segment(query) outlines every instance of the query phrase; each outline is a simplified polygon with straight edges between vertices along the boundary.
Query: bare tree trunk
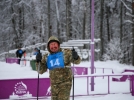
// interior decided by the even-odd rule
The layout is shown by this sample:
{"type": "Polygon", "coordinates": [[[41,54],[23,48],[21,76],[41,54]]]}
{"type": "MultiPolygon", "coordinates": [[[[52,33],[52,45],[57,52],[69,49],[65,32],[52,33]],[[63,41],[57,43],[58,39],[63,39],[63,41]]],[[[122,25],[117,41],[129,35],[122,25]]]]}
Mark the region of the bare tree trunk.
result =
{"type": "Polygon", "coordinates": [[[52,27],[50,24],[50,0],[48,0],[48,39],[51,35],[51,31],[52,27]]]}
{"type": "MultiPolygon", "coordinates": [[[[22,16],[22,20],[23,18],[22,23],[22,27],[23,39],[25,38],[26,38],[24,34],[25,34],[24,29],[25,31],[25,21],[24,10],[25,12],[24,8],[24,4],[22,4],[22,14],[23,12],[22,16]]],[[[25,43],[24,46],[26,45],[25,43]]],[[[24,41],[25,40],[23,40],[23,41],[24,41]]]]}
{"type": "MultiPolygon", "coordinates": [[[[133,23],[132,25],[132,45],[133,43],[132,48],[132,64],[134,67],[134,25],[133,23]]],[[[132,13],[134,16],[134,0],[132,0],[132,13]]],[[[132,20],[134,24],[134,18],[134,17],[132,17],[132,20]]]]}
{"type": "Polygon", "coordinates": [[[100,23],[100,41],[101,39],[100,46],[101,44],[100,51],[101,49],[100,54],[100,58],[101,56],[100,60],[102,58],[104,51],[104,44],[103,46],[104,42],[104,41],[103,37],[104,39],[103,34],[103,24],[104,12],[103,13],[104,9],[104,0],[101,0],[101,10],[100,23]]]}
{"type": "MultiPolygon", "coordinates": [[[[12,19],[13,31],[16,36],[17,36],[16,26],[15,19],[13,16],[12,18],[11,21],[12,19]]],[[[11,2],[11,7],[12,15],[14,13],[13,2],[12,0],[11,2]]],[[[15,44],[15,47],[17,47],[17,44],[15,44]]],[[[13,40],[16,41],[16,40],[17,39],[13,40]]]]}
{"type": "Polygon", "coordinates": [[[56,11],[57,17],[57,31],[59,39],[61,40],[60,37],[60,27],[61,29],[60,25],[60,21],[59,10],[57,2],[57,0],[55,0],[56,11]]]}
{"type": "Polygon", "coordinates": [[[40,25],[40,35],[39,33],[40,37],[40,42],[42,42],[42,35],[43,31],[42,31],[43,19],[42,15],[41,14],[40,25]]]}
{"type": "Polygon", "coordinates": [[[85,28],[86,30],[86,0],[84,0],[85,2],[84,8],[83,11],[84,9],[83,13],[84,11],[83,17],[84,15],[83,20],[83,35],[82,39],[85,39],[85,33],[86,35],[85,31],[86,32],[85,28]]]}
{"type": "Polygon", "coordinates": [[[109,14],[110,8],[108,7],[106,7],[106,20],[107,26],[107,30],[108,42],[110,42],[110,31],[109,28],[110,30],[109,25],[109,14]]]}
{"type": "Polygon", "coordinates": [[[122,13],[123,15],[122,9],[123,5],[121,1],[120,11],[121,9],[120,13],[121,11],[120,16],[120,45],[122,42],[123,32],[122,34],[123,30],[122,32],[123,28],[123,18],[122,13]]]}
{"type": "Polygon", "coordinates": [[[71,33],[72,29],[71,24],[71,0],[66,0],[66,30],[67,40],[71,38],[72,38],[72,34],[71,33]]]}
{"type": "Polygon", "coordinates": [[[69,6],[68,0],[66,0],[66,33],[67,39],[66,40],[70,39],[69,38],[69,8],[68,4],[69,6]]]}
{"type": "Polygon", "coordinates": [[[19,10],[19,32],[18,37],[19,35],[18,42],[20,47],[24,46],[23,45],[23,22],[22,17],[23,19],[22,14],[23,16],[22,11],[22,7],[20,7],[19,10]]]}
{"type": "MultiPolygon", "coordinates": [[[[86,15],[87,5],[86,7],[87,2],[88,1],[84,0],[84,6],[83,11],[84,9],[83,13],[84,11],[83,17],[84,15],[83,20],[83,35],[82,39],[85,39],[86,33],[86,19],[87,13],[86,15]]],[[[85,49],[86,48],[85,44],[83,48],[85,49]]]]}

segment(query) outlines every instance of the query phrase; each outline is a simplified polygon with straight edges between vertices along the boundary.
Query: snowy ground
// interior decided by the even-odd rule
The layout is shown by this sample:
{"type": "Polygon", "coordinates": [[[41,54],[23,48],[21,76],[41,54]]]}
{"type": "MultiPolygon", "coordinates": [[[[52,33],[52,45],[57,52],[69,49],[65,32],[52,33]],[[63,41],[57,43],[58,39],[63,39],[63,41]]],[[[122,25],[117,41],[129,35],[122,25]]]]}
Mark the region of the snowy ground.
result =
{"type": "MultiPolygon", "coordinates": [[[[134,96],[131,96],[131,94],[123,94],[121,93],[126,93],[130,92],[129,81],[123,82],[112,82],[111,78],[110,80],[111,84],[110,85],[110,93],[117,93],[115,94],[102,95],[86,96],[77,96],[73,99],[78,100],[113,100],[134,100],[134,96]]],[[[33,71],[28,61],[26,66],[21,66],[17,64],[10,64],[2,62],[0,62],[0,80],[7,79],[12,79],[29,78],[37,78],[38,73],[35,71],[33,71]]],[[[112,74],[112,70],[109,68],[112,68],[115,74],[119,74],[125,70],[123,69],[134,69],[132,66],[124,65],[120,64],[116,61],[112,61],[102,62],[98,61],[94,63],[96,68],[108,68],[106,69],[105,70],[105,74],[112,74]]],[[[100,78],[95,78],[95,91],[92,92],[90,89],[90,85],[89,88],[89,94],[100,94],[107,93],[108,87],[107,81],[107,77],[98,77],[100,78]]],[[[86,95],[87,93],[87,79],[85,78],[75,78],[75,85],[74,89],[75,95],[86,95]]],[[[90,62],[83,62],[80,64],[74,66],[83,67],[90,67],[90,62]]],[[[48,72],[47,72],[42,75],[40,75],[40,78],[49,77],[48,72]]],[[[102,69],[97,69],[95,74],[103,74],[103,73],[102,69]]],[[[46,99],[44,100],[50,100],[50,98],[46,99]]],[[[70,100],[73,98],[71,97],[70,97],[70,100]]],[[[72,92],[71,93],[72,95],[72,92]]]]}

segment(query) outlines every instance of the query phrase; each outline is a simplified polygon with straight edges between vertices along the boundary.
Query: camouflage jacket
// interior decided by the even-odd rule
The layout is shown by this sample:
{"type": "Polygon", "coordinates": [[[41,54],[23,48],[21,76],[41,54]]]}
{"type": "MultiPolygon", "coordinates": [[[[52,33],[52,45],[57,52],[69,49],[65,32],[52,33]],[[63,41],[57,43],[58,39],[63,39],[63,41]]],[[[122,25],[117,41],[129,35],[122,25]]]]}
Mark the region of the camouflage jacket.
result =
{"type": "MultiPolygon", "coordinates": [[[[72,76],[71,63],[78,64],[79,64],[81,60],[80,57],[76,60],[75,61],[72,57],[72,51],[69,49],[61,49],[60,47],[59,52],[61,52],[62,50],[64,57],[63,56],[64,60],[64,66],[65,64],[64,68],[56,68],[52,70],[49,70],[49,75],[51,83],[55,83],[53,84],[58,83],[64,82],[71,81],[72,81],[72,76]]],[[[45,54],[42,58],[40,65],[40,69],[39,73],[42,74],[47,71],[48,67],[47,66],[47,56],[50,54],[45,54]]],[[[38,66],[38,63],[36,63],[36,66],[38,66]]]]}

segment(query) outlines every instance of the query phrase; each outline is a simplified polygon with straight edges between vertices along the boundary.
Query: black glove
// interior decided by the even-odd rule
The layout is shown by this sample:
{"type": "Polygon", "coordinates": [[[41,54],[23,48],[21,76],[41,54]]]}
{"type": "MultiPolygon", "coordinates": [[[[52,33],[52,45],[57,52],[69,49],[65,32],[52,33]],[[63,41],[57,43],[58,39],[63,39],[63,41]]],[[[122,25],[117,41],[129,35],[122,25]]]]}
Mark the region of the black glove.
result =
{"type": "Polygon", "coordinates": [[[73,59],[77,60],[79,56],[78,55],[74,48],[72,50],[72,55],[73,59]]]}
{"type": "Polygon", "coordinates": [[[36,56],[36,61],[37,63],[41,62],[42,58],[42,54],[40,53],[39,52],[36,56]]]}

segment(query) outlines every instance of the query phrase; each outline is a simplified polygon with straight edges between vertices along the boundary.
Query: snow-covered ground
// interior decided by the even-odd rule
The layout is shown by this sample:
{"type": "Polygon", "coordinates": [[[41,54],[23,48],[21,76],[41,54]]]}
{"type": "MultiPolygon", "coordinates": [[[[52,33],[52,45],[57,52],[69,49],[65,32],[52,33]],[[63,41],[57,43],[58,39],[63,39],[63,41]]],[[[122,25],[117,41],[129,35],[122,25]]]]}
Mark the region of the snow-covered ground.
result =
{"type": "MultiPolygon", "coordinates": [[[[125,82],[112,82],[111,78],[110,81],[110,93],[117,93],[115,94],[100,95],[88,96],[77,96],[73,99],[78,100],[114,100],[134,100],[134,96],[133,96],[130,94],[123,94],[121,93],[126,93],[130,92],[129,82],[128,80],[125,82]]],[[[15,64],[9,64],[4,62],[0,62],[0,80],[7,79],[12,79],[29,78],[37,78],[38,73],[32,69],[29,62],[27,60],[27,64],[26,66],[22,66],[14,63],[15,64]]],[[[108,68],[103,71],[105,72],[104,74],[112,74],[112,68],[114,72],[114,74],[119,74],[123,72],[125,68],[126,69],[134,69],[134,67],[133,66],[123,65],[125,64],[120,64],[116,61],[107,61],[105,62],[97,61],[93,63],[96,68],[100,68],[101,69],[97,69],[95,74],[97,75],[101,74],[99,75],[103,74],[102,68],[108,68]]],[[[91,91],[89,85],[89,94],[100,94],[107,93],[108,91],[107,77],[98,77],[100,78],[95,78],[95,86],[94,91],[91,91]]],[[[86,95],[87,93],[87,79],[86,77],[84,78],[75,78],[75,82],[74,89],[75,95],[86,95]]],[[[74,66],[81,67],[90,67],[90,62],[82,62],[78,65],[74,65],[74,66]]],[[[39,76],[40,78],[49,77],[48,71],[42,75],[39,76]]],[[[50,98],[49,98],[45,100],[50,100],[50,98]]],[[[73,98],[71,97],[70,97],[70,100],[73,98]]],[[[133,74],[132,71],[131,73],[133,74]]],[[[129,72],[128,74],[130,74],[129,72]]],[[[90,76],[90,73],[89,74],[90,76]]],[[[72,92],[71,93],[72,95],[72,92]]]]}

